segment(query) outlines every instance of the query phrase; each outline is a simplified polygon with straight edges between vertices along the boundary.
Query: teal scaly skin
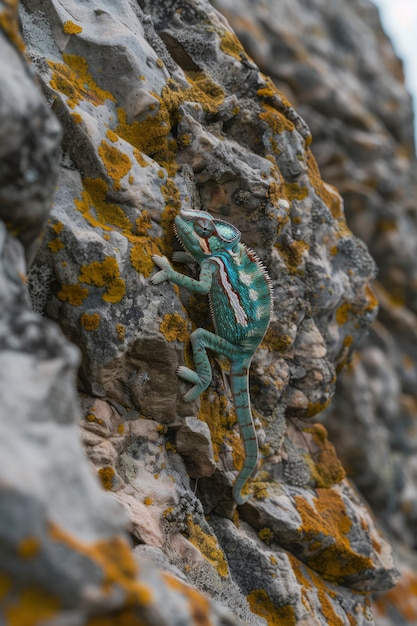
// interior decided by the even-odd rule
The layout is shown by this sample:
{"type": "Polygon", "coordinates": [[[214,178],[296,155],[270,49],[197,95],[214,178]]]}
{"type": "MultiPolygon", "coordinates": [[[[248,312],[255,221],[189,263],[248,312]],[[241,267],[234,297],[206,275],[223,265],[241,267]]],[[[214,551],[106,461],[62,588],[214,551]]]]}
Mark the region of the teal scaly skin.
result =
{"type": "Polygon", "coordinates": [[[193,401],[209,386],[212,376],[211,366],[206,352],[207,348],[229,359],[231,387],[237,419],[244,445],[245,455],[244,465],[233,486],[233,498],[238,505],[243,504],[249,497],[242,497],[242,489],[256,467],[258,459],[258,444],[251,411],[248,378],[251,361],[269,325],[272,305],[272,290],[270,278],[255,253],[240,242],[241,234],[236,227],[203,211],[184,210],[174,220],[174,230],[186,252],[174,252],[174,262],[198,262],[200,269],[198,281],[174,270],[166,257],[154,255],[152,260],[161,270],[150,280],[154,284],[169,281],[196,293],[208,295],[216,334],[200,327],[191,334],[191,341],[196,371],[183,366],[178,368],[177,375],[194,386],[183,396],[186,401],[193,401]]]}

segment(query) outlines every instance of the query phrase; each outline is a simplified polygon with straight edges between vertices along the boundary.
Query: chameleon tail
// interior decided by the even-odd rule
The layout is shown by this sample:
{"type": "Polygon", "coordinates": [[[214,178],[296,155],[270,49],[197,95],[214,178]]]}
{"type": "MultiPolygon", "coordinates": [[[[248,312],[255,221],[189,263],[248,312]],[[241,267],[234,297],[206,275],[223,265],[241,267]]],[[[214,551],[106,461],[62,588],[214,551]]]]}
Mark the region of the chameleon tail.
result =
{"type": "Polygon", "coordinates": [[[233,487],[233,497],[236,503],[240,505],[247,501],[249,496],[243,497],[240,493],[256,467],[258,459],[258,444],[251,411],[248,385],[249,363],[244,365],[240,364],[232,363],[230,375],[231,387],[237,419],[240,429],[241,437],[243,441],[245,453],[245,458],[243,467],[238,475],[233,487]]]}

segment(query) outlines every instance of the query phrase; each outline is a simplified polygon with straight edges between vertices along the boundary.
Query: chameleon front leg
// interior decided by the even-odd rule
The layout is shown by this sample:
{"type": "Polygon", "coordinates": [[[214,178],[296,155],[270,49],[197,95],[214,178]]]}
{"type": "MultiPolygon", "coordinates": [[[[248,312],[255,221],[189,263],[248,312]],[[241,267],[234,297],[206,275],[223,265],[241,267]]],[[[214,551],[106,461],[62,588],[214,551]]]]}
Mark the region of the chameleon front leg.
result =
{"type": "Polygon", "coordinates": [[[197,280],[180,273],[173,269],[168,259],[164,256],[152,255],[153,262],[162,269],[150,279],[150,282],[155,285],[168,280],[193,292],[205,295],[209,293],[212,283],[212,274],[214,270],[214,266],[209,263],[202,263],[200,267],[200,272],[199,279],[197,280]]]}
{"type": "Polygon", "coordinates": [[[196,371],[181,365],[177,370],[177,374],[182,378],[194,386],[183,396],[185,401],[190,402],[196,399],[210,384],[212,377],[212,371],[210,362],[207,355],[207,348],[230,359],[234,358],[238,352],[238,348],[221,337],[201,328],[197,328],[192,334],[190,338],[196,371]]]}

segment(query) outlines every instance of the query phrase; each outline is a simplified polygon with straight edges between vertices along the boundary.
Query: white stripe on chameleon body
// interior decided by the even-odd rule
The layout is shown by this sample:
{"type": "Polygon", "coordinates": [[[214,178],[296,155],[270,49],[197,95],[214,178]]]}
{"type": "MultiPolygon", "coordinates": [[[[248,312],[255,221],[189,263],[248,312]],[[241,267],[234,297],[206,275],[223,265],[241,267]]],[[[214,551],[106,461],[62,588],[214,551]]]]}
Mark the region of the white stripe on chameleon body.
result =
{"type": "Polygon", "coordinates": [[[239,301],[238,295],[237,294],[229,281],[227,273],[223,262],[220,258],[216,257],[212,257],[211,261],[215,262],[219,266],[220,274],[220,282],[226,295],[227,295],[232,310],[235,316],[236,322],[240,325],[245,327],[248,325],[248,321],[247,316],[239,301]]]}
{"type": "Polygon", "coordinates": [[[249,287],[252,283],[252,276],[246,272],[245,272],[241,270],[238,273],[240,281],[244,284],[249,287]]]}
{"type": "Polygon", "coordinates": [[[257,291],[253,289],[249,289],[249,296],[252,301],[255,302],[258,300],[258,293],[257,291]]]}

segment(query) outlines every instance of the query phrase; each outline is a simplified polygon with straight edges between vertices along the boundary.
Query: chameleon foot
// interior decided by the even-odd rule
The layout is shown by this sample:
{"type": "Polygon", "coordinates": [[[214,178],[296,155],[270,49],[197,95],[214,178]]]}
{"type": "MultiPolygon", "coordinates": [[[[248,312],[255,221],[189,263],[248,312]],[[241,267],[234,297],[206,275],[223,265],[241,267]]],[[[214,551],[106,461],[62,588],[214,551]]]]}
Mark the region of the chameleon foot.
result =
{"type": "Polygon", "coordinates": [[[204,384],[197,373],[193,370],[189,368],[180,365],[177,369],[177,375],[186,381],[194,385],[190,390],[185,393],[183,397],[184,401],[189,402],[194,400],[207,388],[208,384],[204,384]]]}

